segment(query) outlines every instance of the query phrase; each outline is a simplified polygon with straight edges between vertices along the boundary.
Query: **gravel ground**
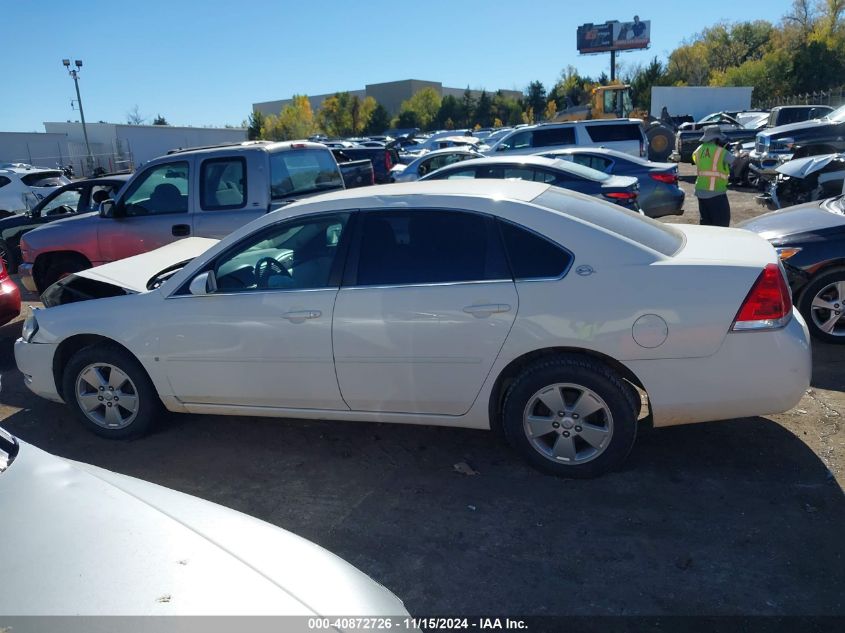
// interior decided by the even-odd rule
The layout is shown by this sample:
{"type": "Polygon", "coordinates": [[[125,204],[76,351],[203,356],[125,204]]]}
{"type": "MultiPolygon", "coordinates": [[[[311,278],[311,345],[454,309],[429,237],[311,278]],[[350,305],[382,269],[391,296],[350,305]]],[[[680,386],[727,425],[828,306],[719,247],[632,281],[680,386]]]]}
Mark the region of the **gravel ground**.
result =
{"type": "MultiPolygon", "coordinates": [[[[245,512],[302,535],[345,558],[399,595],[413,614],[580,615],[845,615],[845,505],[842,487],[845,464],[845,378],[841,348],[815,344],[813,386],[794,410],[780,415],[654,430],[641,436],[623,471],[590,481],[566,481],[544,476],[524,465],[494,434],[476,431],[394,425],[190,416],[173,416],[152,436],[133,442],[109,442],[84,431],[65,408],[30,395],[14,365],[11,345],[20,332],[20,320],[0,328],[0,425],[48,451],[162,484],[245,512]],[[478,475],[458,474],[455,464],[468,462],[478,475]]],[[[730,192],[734,222],[763,212],[747,190],[730,192]]],[[[686,215],[668,221],[698,222],[689,166],[681,166],[688,198],[686,215]]]]}

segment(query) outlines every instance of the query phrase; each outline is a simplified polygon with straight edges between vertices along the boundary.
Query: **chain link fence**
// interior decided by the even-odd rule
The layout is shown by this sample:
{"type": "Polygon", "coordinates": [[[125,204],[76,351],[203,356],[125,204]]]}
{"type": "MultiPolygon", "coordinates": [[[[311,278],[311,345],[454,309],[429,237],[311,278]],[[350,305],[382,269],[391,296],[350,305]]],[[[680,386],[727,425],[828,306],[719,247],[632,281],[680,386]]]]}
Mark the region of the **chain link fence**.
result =
{"type": "Polygon", "coordinates": [[[769,109],[776,106],[789,105],[828,105],[835,108],[845,104],[845,86],[840,86],[823,91],[817,91],[783,97],[772,98],[764,100],[759,100],[755,102],[755,107],[762,109],[769,109]]]}
{"type": "Polygon", "coordinates": [[[67,142],[64,148],[58,143],[54,151],[45,151],[43,147],[26,145],[26,153],[12,156],[0,155],[0,164],[7,163],[21,163],[49,169],[61,169],[71,166],[75,177],[89,177],[99,173],[125,172],[134,170],[134,162],[131,151],[118,140],[114,145],[98,143],[90,143],[91,155],[90,161],[85,143],[67,142]]]}

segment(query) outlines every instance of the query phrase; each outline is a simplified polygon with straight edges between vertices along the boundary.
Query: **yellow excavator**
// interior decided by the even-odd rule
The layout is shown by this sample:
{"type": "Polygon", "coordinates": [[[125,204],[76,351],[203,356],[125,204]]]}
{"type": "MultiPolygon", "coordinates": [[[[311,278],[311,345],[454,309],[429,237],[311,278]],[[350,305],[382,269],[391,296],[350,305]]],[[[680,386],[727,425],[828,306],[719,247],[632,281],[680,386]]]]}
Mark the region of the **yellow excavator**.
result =
{"type": "Polygon", "coordinates": [[[641,119],[649,144],[647,153],[650,160],[661,162],[667,161],[672,152],[675,140],[674,131],[664,123],[650,116],[648,112],[634,108],[631,96],[631,86],[622,84],[613,84],[609,85],[595,85],[590,92],[590,104],[574,105],[556,113],[553,122],[598,119],[631,118],[641,119]]]}

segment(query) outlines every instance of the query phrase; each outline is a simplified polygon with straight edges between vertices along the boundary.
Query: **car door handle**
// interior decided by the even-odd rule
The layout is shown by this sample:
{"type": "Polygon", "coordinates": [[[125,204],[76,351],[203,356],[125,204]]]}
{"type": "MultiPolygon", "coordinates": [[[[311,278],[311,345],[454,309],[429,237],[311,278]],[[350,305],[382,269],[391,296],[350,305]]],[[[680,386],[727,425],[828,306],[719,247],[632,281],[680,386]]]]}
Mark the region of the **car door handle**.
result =
{"type": "Polygon", "coordinates": [[[172,236],[186,236],[190,235],[190,225],[186,224],[178,224],[172,226],[172,236]]]}
{"type": "Polygon", "coordinates": [[[509,312],[511,310],[511,306],[507,304],[485,304],[481,305],[473,305],[462,308],[464,312],[480,318],[488,316],[492,314],[509,312]]]}
{"type": "Polygon", "coordinates": [[[304,322],[306,320],[319,318],[322,313],[318,310],[304,310],[302,311],[295,311],[287,312],[281,315],[284,318],[294,323],[304,322]]]}

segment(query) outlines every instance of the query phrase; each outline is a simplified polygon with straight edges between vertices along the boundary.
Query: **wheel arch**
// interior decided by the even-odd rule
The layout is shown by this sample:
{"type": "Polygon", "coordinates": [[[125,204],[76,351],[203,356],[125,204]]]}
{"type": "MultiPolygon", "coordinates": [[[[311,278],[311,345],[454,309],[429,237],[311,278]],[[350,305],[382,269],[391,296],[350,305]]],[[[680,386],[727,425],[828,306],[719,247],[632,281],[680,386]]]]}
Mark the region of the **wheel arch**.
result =
{"type": "Polygon", "coordinates": [[[91,261],[84,255],[78,251],[68,250],[50,251],[38,255],[35,259],[33,263],[32,275],[35,282],[40,291],[44,290],[43,286],[44,276],[54,262],[64,258],[81,261],[89,268],[92,266],[91,261]]]}
{"type": "MultiPolygon", "coordinates": [[[[510,384],[525,368],[537,361],[557,356],[581,357],[599,361],[617,372],[622,378],[636,387],[647,393],[646,389],[640,380],[629,368],[619,361],[603,353],[588,349],[571,347],[549,347],[530,351],[514,359],[504,367],[497,377],[490,393],[488,404],[488,411],[491,429],[500,432],[502,427],[501,413],[504,397],[510,384]]],[[[649,419],[651,411],[651,406],[649,401],[649,419]]]]}
{"type": "Polygon", "coordinates": [[[109,345],[120,349],[124,351],[137,361],[149,377],[148,373],[136,355],[124,345],[108,337],[94,334],[79,334],[69,337],[60,343],[53,357],[52,372],[57,391],[67,403],[68,399],[67,394],[63,393],[63,377],[65,368],[72,357],[80,350],[97,345],[109,345]]]}

